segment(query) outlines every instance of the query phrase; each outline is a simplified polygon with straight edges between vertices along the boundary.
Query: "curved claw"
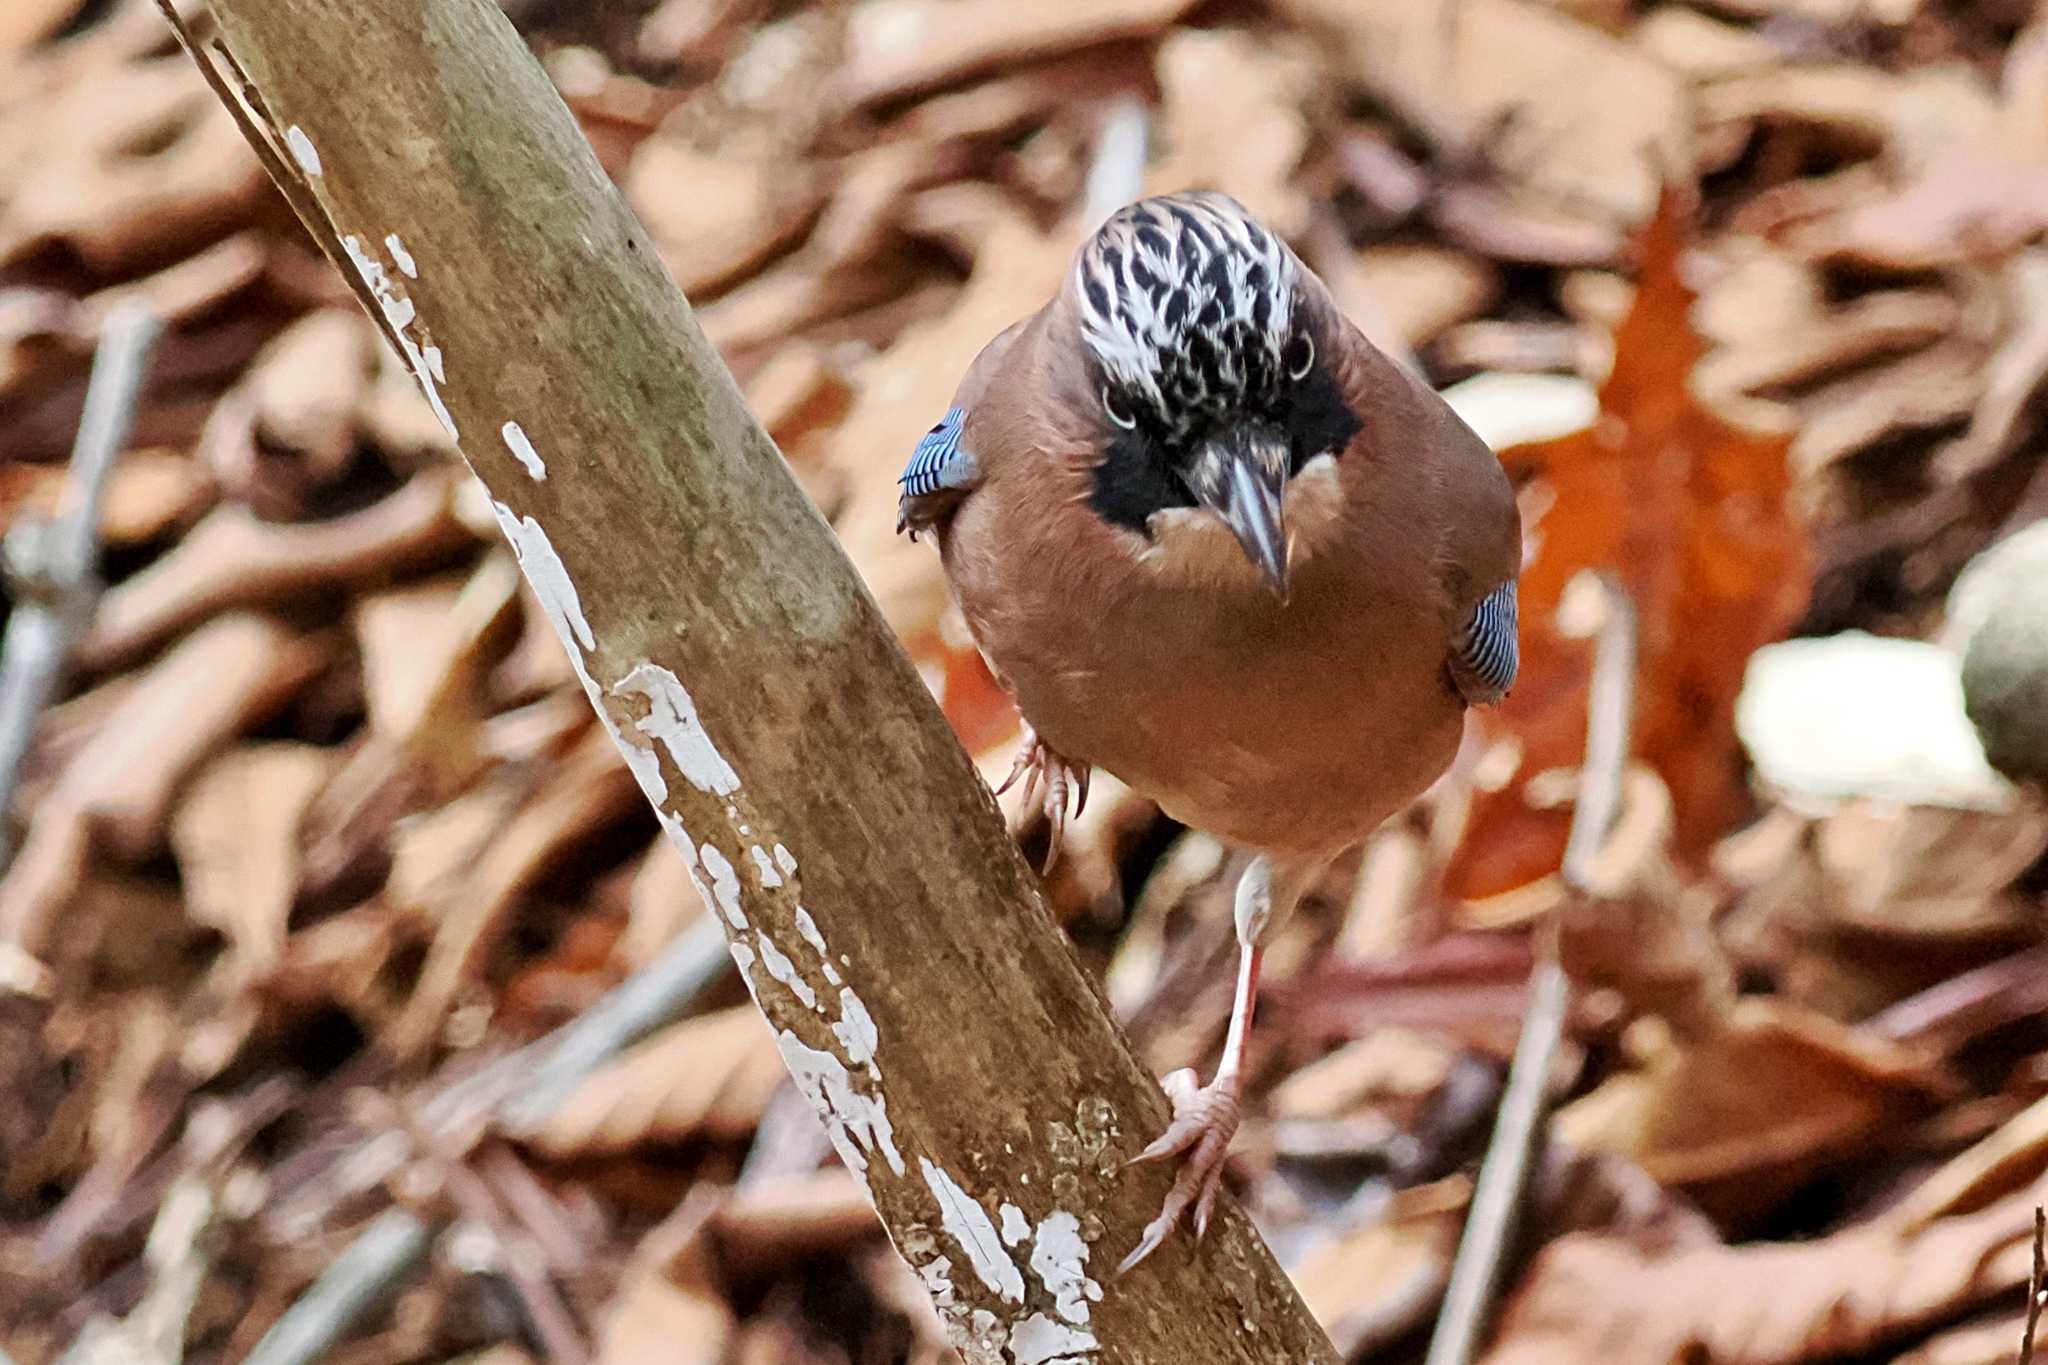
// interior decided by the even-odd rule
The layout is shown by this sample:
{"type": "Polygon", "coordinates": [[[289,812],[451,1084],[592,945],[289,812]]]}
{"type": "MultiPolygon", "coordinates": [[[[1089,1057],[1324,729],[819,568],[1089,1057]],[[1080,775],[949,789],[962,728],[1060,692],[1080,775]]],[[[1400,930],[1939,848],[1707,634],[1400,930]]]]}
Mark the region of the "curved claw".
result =
{"type": "Polygon", "coordinates": [[[1119,1278],[1156,1251],[1192,1206],[1198,1240],[1206,1232],[1222,1182],[1225,1161],[1241,1115],[1240,1100],[1235,1077],[1220,1077],[1208,1086],[1197,1088],[1191,1071],[1182,1068],[1161,1080],[1174,1106],[1174,1118],[1164,1133],[1129,1161],[1126,1166],[1182,1154],[1184,1162],[1159,1214],[1144,1229],[1138,1244],[1116,1268],[1119,1278]]]}
{"type": "Polygon", "coordinates": [[[1032,767],[1033,753],[1035,740],[1027,729],[1027,738],[1025,743],[1021,746],[1008,775],[993,791],[999,796],[1006,792],[1032,767]]]}
{"type": "Polygon", "coordinates": [[[1048,747],[1032,726],[1025,725],[1019,752],[1009,776],[994,790],[998,796],[1010,789],[1021,777],[1024,781],[1021,798],[1025,811],[1037,807],[1048,822],[1048,846],[1040,874],[1049,875],[1059,859],[1068,822],[1080,814],[1087,800],[1090,769],[1085,765],[1075,766],[1048,747]]]}

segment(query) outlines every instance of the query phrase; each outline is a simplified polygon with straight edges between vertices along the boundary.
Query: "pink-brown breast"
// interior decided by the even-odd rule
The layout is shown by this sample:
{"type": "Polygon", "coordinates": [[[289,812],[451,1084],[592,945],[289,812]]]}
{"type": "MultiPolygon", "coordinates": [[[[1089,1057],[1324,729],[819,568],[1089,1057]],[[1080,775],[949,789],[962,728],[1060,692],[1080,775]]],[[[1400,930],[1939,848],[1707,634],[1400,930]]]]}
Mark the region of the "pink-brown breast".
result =
{"type": "MultiPolygon", "coordinates": [[[[1330,852],[1354,844],[1433,781],[1457,750],[1464,708],[1443,679],[1449,636],[1435,558],[1437,509],[1429,479],[1376,481],[1340,462],[1332,487],[1338,515],[1299,531],[1289,597],[1284,606],[1263,587],[1247,561],[1234,575],[1190,527],[1169,538],[1172,563],[1134,534],[1105,524],[1086,504],[1090,476],[1085,458],[1041,454],[1039,461],[1001,467],[965,502],[942,540],[946,565],[966,618],[990,664],[1048,743],[1069,759],[1095,763],[1156,801],[1174,818],[1240,845],[1279,852],[1330,852]]],[[[1312,521],[1314,488],[1290,491],[1291,520],[1312,521]]]]}

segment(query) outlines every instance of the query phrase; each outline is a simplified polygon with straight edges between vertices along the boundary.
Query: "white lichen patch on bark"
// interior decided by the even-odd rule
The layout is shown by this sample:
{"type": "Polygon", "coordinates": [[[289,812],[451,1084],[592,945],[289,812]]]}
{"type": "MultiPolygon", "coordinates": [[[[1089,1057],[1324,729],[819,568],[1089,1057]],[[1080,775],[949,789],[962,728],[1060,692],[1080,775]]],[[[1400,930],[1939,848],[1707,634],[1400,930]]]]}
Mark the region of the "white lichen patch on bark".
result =
{"type": "Polygon", "coordinates": [[[1101,1285],[1087,1275],[1086,1267],[1091,1248],[1081,1235],[1080,1221],[1073,1213],[1057,1209],[1039,1224],[1029,1264],[1053,1299],[1056,1313],[1071,1325],[1084,1326],[1090,1321],[1090,1303],[1102,1300],[1101,1285]]]}
{"type": "Polygon", "coordinates": [[[758,1006],[759,999],[752,972],[756,957],[749,942],[739,938],[734,938],[729,941],[729,951],[745,985],[758,1006]]]}
{"type": "Polygon", "coordinates": [[[635,729],[661,745],[687,781],[701,792],[727,796],[740,788],[739,776],[713,743],[703,725],[692,697],[672,671],[644,660],[633,667],[612,689],[614,695],[635,694],[647,700],[648,714],[634,722],[635,729]]]}
{"type": "MultiPolygon", "coordinates": [[[[1039,1307],[1012,1326],[1004,1326],[983,1310],[967,1313],[948,1284],[940,1306],[962,1351],[970,1344],[1009,1365],[1081,1365],[1094,1360],[1100,1344],[1090,1328],[1091,1304],[1101,1301],[1103,1290],[1086,1271],[1091,1249],[1083,1235],[1081,1220],[1071,1212],[1056,1209],[1035,1227],[1021,1206],[1005,1201],[997,1208],[1001,1246],[1013,1249],[1029,1247],[1028,1266],[1046,1297],[1031,1296],[1034,1305],[1051,1300],[1050,1314],[1039,1307]]],[[[1006,1288],[1017,1273],[1014,1259],[989,1242],[985,1234],[996,1230],[978,1204],[940,1171],[936,1182],[929,1161],[920,1161],[940,1203],[945,1230],[958,1241],[985,1284],[1010,1302],[1006,1288]],[[1008,1272],[993,1264],[1000,1254],[1008,1272]]],[[[950,1272],[951,1258],[940,1257],[933,1263],[950,1272]]],[[[1027,1285],[1019,1274],[1015,1282],[1022,1291],[1027,1285]]],[[[924,1273],[929,1287],[933,1276],[928,1266],[924,1273]]]]}
{"type": "MultiPolygon", "coordinates": [[[[662,827],[691,870],[692,880],[705,890],[695,874],[699,855],[680,818],[666,809],[667,785],[654,749],[628,739],[620,729],[585,663],[586,652],[595,647],[595,636],[583,612],[579,594],[560,557],[542,527],[533,517],[516,515],[509,507],[493,498],[492,510],[539,604],[561,642],[567,658],[601,720],[605,724],[645,796],[655,808],[662,827]]],[[[707,892],[706,905],[713,904],[707,892]]]]}
{"type": "MultiPolygon", "coordinates": [[[[794,922],[799,932],[818,957],[820,966],[828,983],[835,987],[842,984],[842,979],[834,964],[818,926],[808,910],[800,906],[795,913],[794,922]]],[[[777,844],[777,854],[786,855],[786,850],[777,844]]],[[[794,864],[792,859],[789,865],[793,871],[794,864]]]]}
{"type": "MultiPolygon", "coordinates": [[[[762,1006],[763,982],[754,975],[756,965],[825,1023],[834,1047],[814,1047],[789,1028],[778,1029],[777,1044],[797,1085],[823,1119],[836,1150],[849,1168],[865,1174],[870,1158],[878,1152],[898,1176],[906,1171],[881,1090],[879,1029],[867,1007],[829,964],[825,941],[813,917],[800,906],[795,913],[800,935],[816,955],[827,980],[838,987],[836,1020],[831,1003],[769,931],[746,915],[739,873],[723,852],[708,842],[686,859],[702,865],[711,882],[697,885],[709,908],[731,925],[730,948],[751,995],[762,1006]]],[[[779,868],[795,873],[795,859],[778,843],[773,857],[757,845],[749,849],[763,890],[784,885],[779,868]]]]}
{"type": "Polygon", "coordinates": [[[878,1152],[898,1176],[906,1170],[882,1096],[856,1089],[846,1064],[833,1053],[808,1046],[789,1029],[778,1030],[777,1042],[785,1063],[801,1092],[824,1117],[831,1141],[848,1168],[865,1175],[869,1156],[878,1152]]]}
{"type": "Polygon", "coordinates": [[[1021,1272],[1005,1250],[996,1228],[987,1211],[946,1172],[925,1157],[918,1162],[926,1183],[939,1207],[942,1226],[964,1253],[978,1278],[1004,1301],[1023,1303],[1024,1285],[1021,1272]]]}
{"type": "MultiPolygon", "coordinates": [[[[407,331],[417,319],[417,310],[412,300],[399,291],[381,261],[354,234],[342,235],[341,242],[364,285],[377,304],[431,408],[452,441],[460,438],[456,423],[440,395],[439,385],[446,382],[445,366],[439,347],[429,345],[423,348],[407,331]]],[[[417,277],[417,265],[407,274],[417,277]]]]}
{"type": "MultiPolygon", "coordinates": [[[[528,475],[536,481],[545,481],[547,477],[546,465],[527,435],[516,421],[507,421],[501,428],[501,436],[510,452],[518,459],[528,475]]],[[[389,241],[397,241],[395,234],[389,241]]]]}
{"type": "Polygon", "coordinates": [[[832,1030],[851,1063],[872,1065],[879,1045],[879,1030],[864,1004],[851,988],[842,987],[839,992],[841,1021],[832,1025],[832,1030]]]}
{"type": "Polygon", "coordinates": [[[1031,1236],[1031,1224],[1021,1209],[1013,1203],[1005,1202],[1000,1206],[1001,1232],[1004,1243],[1013,1248],[1031,1236]]]}
{"type": "Polygon", "coordinates": [[[394,262],[402,273],[410,279],[417,279],[419,274],[416,262],[396,232],[385,235],[384,243],[394,262]]]}
{"type": "Polygon", "coordinates": [[[1082,1365],[1093,1358],[1099,1345],[1097,1338],[1089,1331],[1062,1323],[1043,1313],[1034,1313],[1011,1330],[1008,1340],[1009,1358],[1016,1365],[1082,1365]]]}
{"type": "Polygon", "coordinates": [[[584,666],[584,654],[595,646],[595,636],[581,608],[579,595],[559,555],[540,524],[532,516],[517,516],[506,504],[493,500],[491,505],[502,530],[541,607],[556,631],[572,664],[594,704],[601,704],[601,694],[584,666]]]}
{"type": "Polygon", "coordinates": [[[700,855],[704,868],[711,878],[711,895],[707,900],[707,908],[722,912],[733,929],[744,931],[750,926],[742,906],[740,881],[731,863],[716,846],[706,841],[701,848],[700,855]]]}
{"type": "MultiPolygon", "coordinates": [[[[757,942],[762,961],[771,976],[786,988],[808,1009],[823,1013],[817,992],[798,970],[793,960],[785,954],[769,935],[763,932],[758,935],[757,942]]],[[[869,1058],[847,1057],[848,1062],[857,1064],[865,1060],[871,1060],[871,1053],[869,1058]]],[[[836,1037],[840,1037],[837,1024],[833,1030],[836,1037]]]]}
{"type": "Polygon", "coordinates": [[[286,130],[285,137],[287,147],[300,170],[309,177],[319,177],[322,173],[321,161],[317,150],[309,137],[299,125],[293,124],[286,130]]]}
{"type": "MultiPolygon", "coordinates": [[[[713,843],[695,841],[668,806],[669,786],[658,755],[664,750],[686,781],[703,793],[726,797],[740,790],[740,776],[714,745],[688,692],[669,669],[642,660],[606,692],[594,681],[585,659],[597,641],[568,570],[539,522],[493,499],[494,515],[589,698],[680,853],[707,908],[729,926],[729,949],[751,995],[762,1004],[756,966],[825,1023],[831,1045],[816,1047],[788,1027],[777,1029],[777,1047],[798,1088],[824,1120],[830,1140],[848,1168],[864,1175],[877,1156],[899,1177],[908,1172],[881,1089],[880,1028],[866,1005],[836,970],[824,932],[808,908],[795,906],[793,923],[816,967],[798,963],[746,910],[744,885],[732,859],[713,843]],[[646,701],[646,715],[626,721],[623,702],[629,696],[646,701]],[[837,996],[829,997],[805,973],[819,972],[837,996]]],[[[927,1185],[940,1203],[945,1230],[961,1243],[978,1275],[1007,1301],[1023,1304],[1024,1280],[985,1211],[939,1168],[921,1159],[927,1185]]],[[[999,1365],[1009,1331],[992,1312],[961,1307],[955,1326],[976,1344],[963,1352],[971,1364],[999,1365]]],[[[761,890],[793,894],[798,859],[777,842],[770,851],[755,843],[745,850],[761,890]]],[[[1061,1268],[1047,1285],[1056,1302],[1079,1303],[1085,1316],[1086,1292],[1074,1290],[1075,1276],[1061,1268]]],[[[1085,1334],[1060,1336],[1036,1329],[1026,1343],[1059,1341],[1068,1355],[1085,1334]]],[[[738,805],[727,803],[727,819],[739,825],[738,805]]],[[[1014,1220],[1021,1212],[1005,1208],[1006,1231],[1014,1220]]],[[[935,1271],[942,1281],[950,1262],[935,1271]]]]}

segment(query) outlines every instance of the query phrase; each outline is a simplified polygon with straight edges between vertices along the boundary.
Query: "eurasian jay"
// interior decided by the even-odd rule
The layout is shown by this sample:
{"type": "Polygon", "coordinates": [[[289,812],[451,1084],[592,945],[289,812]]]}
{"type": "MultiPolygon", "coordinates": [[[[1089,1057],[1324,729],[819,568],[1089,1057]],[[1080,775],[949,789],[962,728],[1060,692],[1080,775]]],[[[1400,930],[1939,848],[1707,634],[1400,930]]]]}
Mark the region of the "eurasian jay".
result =
{"type": "Polygon", "coordinates": [[[1191,1206],[1199,1238],[1207,1224],[1240,1113],[1245,1049],[1265,943],[1331,862],[1435,781],[1458,750],[1466,707],[1499,700],[1515,678],[1520,521],[1512,488],[1496,457],[1439,396],[1370,343],[1341,313],[1321,279],[1229,196],[1191,191],[1143,200],[1115,213],[1080,249],[1056,297],[988,343],[902,474],[898,530],[934,532],[948,580],[979,649],[1025,719],[1019,767],[1050,820],[1048,866],[1092,764],[1108,770],[1175,819],[1253,853],[1234,893],[1240,960],[1231,1019],[1216,1077],[1200,1088],[1186,1069],[1165,1078],[1175,1118],[1135,1161],[1185,1154],[1174,1189],[1119,1273],[1154,1251],[1191,1206]]]}

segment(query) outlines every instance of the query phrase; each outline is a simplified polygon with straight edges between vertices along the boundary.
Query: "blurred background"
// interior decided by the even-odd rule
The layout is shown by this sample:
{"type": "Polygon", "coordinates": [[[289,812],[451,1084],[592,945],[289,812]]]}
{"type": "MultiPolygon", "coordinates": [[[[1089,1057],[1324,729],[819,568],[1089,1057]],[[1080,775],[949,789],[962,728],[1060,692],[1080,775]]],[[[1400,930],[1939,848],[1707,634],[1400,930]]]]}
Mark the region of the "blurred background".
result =
{"type": "MultiPolygon", "coordinates": [[[[2048,201],[2048,20],[2020,0],[616,0],[506,0],[806,489],[826,513],[984,772],[1007,772],[1017,724],[950,612],[932,548],[894,535],[895,474],[983,342],[1050,295],[1081,236],[1124,197],[1197,185],[1231,192],[1294,244],[1370,336],[1443,389],[1514,474],[1528,531],[1521,682],[1435,789],[1332,872],[1269,955],[1249,1117],[1230,1177],[1339,1347],[1354,1361],[1421,1360],[1512,1049],[1537,941],[1559,943],[1574,999],[1488,1361],[2007,1362],[2019,1345],[2034,1207],[2048,1191],[2048,820],[2030,785],[2048,766],[2048,201]],[[1602,607],[1590,571],[1626,590],[1641,632],[1620,817],[1584,892],[1560,879],[1602,607]]],[[[941,1362],[956,1357],[804,1103],[438,422],[283,203],[150,0],[9,0],[0,11],[0,524],[7,526],[9,674],[65,644],[70,666],[49,705],[0,685],[0,752],[21,741],[0,851],[0,1342],[12,1360],[245,1360],[294,1305],[312,1351],[268,1339],[263,1361],[941,1362]],[[105,592],[87,610],[53,544],[94,352],[129,303],[163,322],[95,523],[105,592]],[[491,1097],[521,1053],[677,944],[711,943],[691,1012],[517,1113],[491,1097]],[[341,1260],[355,1312],[306,1291],[341,1260]]],[[[1150,1067],[1211,1066],[1229,1008],[1233,855],[1100,776],[1047,895],[1150,1067]]]]}

